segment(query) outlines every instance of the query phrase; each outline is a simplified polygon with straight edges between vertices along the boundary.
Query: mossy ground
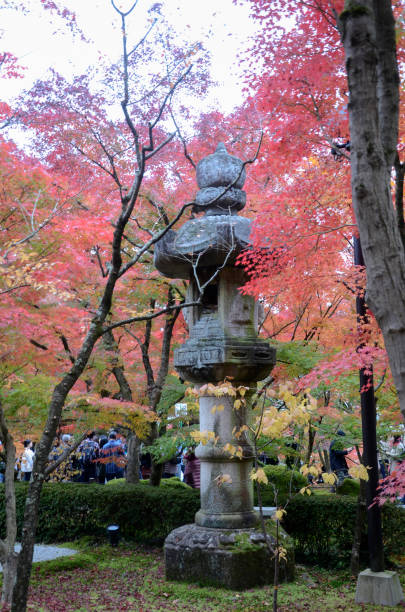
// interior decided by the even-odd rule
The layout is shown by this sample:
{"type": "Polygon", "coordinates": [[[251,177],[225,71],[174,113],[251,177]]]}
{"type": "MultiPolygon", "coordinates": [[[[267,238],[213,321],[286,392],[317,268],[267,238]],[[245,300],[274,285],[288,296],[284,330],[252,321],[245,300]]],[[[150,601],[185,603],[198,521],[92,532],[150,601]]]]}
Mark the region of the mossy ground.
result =
{"type": "MultiPolygon", "coordinates": [[[[272,590],[271,586],[252,589],[241,593],[226,590],[165,581],[163,555],[161,548],[148,550],[135,545],[121,542],[118,548],[87,542],[75,543],[68,545],[80,549],[80,553],[74,556],[41,563],[34,566],[30,591],[28,610],[43,612],[135,611],[139,612],[178,611],[259,612],[272,609],[272,590]]],[[[305,610],[313,612],[334,612],[338,610],[375,612],[405,609],[405,605],[392,608],[371,605],[357,606],[354,602],[356,580],[344,571],[329,571],[315,567],[297,566],[297,579],[292,583],[281,585],[279,591],[279,611],[285,612],[305,610]]]]}

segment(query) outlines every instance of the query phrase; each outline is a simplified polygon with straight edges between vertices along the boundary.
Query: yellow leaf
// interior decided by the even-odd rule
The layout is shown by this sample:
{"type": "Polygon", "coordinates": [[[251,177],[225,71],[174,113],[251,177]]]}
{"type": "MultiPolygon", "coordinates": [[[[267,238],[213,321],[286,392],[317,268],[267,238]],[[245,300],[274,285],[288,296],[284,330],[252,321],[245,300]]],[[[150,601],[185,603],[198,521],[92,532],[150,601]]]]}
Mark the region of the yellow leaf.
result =
{"type": "Polygon", "coordinates": [[[250,474],[250,476],[251,480],[255,480],[260,483],[267,484],[268,484],[268,479],[266,474],[263,468],[258,468],[257,470],[253,469],[250,474]]]}
{"type": "Polygon", "coordinates": [[[273,516],[273,520],[274,519],[279,521],[282,520],[284,514],[286,514],[286,511],[283,509],[277,509],[273,516]]]}
{"type": "Polygon", "coordinates": [[[335,474],[333,473],[323,473],[322,476],[324,483],[334,485],[337,479],[335,474]]]}
{"type": "Polygon", "coordinates": [[[368,481],[369,478],[367,470],[372,469],[369,467],[365,467],[365,466],[361,464],[359,465],[355,465],[350,468],[349,469],[349,474],[354,478],[358,478],[363,480],[368,481]]]}
{"type": "Polygon", "coordinates": [[[236,450],[235,446],[231,445],[230,443],[226,443],[224,446],[224,451],[229,453],[232,457],[235,455],[236,450]]]}
{"type": "Polygon", "coordinates": [[[309,473],[309,469],[307,465],[305,463],[302,467],[301,465],[300,472],[305,476],[309,473]]]}
{"type": "Polygon", "coordinates": [[[214,480],[218,486],[220,486],[224,484],[232,484],[232,479],[230,475],[228,474],[219,474],[214,480]]]}

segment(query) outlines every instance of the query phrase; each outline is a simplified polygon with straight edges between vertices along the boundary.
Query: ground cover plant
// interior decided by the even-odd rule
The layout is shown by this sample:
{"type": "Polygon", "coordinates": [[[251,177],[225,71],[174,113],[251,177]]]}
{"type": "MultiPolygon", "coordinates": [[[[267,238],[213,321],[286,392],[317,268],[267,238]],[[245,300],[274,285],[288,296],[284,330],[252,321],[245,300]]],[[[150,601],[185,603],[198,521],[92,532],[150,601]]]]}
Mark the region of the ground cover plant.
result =
{"type": "MultiPolygon", "coordinates": [[[[81,612],[109,610],[156,612],[162,610],[203,611],[225,611],[256,612],[272,608],[272,587],[268,586],[249,590],[242,593],[191,584],[184,584],[165,581],[164,572],[163,551],[159,549],[145,549],[134,544],[122,543],[116,548],[83,540],[79,543],[67,544],[79,549],[79,554],[34,565],[27,609],[39,612],[81,612]]],[[[280,585],[279,602],[279,612],[288,612],[294,610],[328,611],[345,610],[355,611],[401,610],[401,605],[394,608],[369,605],[358,606],[354,604],[355,580],[346,571],[330,571],[314,566],[308,567],[297,565],[297,579],[292,583],[280,585]]]]}

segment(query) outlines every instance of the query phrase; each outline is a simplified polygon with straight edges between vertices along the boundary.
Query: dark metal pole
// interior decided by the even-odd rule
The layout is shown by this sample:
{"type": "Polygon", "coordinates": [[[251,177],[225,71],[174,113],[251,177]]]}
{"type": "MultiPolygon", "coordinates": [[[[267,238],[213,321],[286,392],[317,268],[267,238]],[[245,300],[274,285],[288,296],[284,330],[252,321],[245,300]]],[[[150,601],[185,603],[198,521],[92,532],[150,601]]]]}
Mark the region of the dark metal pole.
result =
{"type": "MultiPolygon", "coordinates": [[[[372,468],[368,470],[369,478],[366,484],[367,516],[368,524],[368,545],[370,561],[370,569],[375,572],[384,572],[384,556],[382,535],[381,514],[380,507],[376,504],[370,507],[377,493],[378,482],[379,478],[378,470],[376,426],[376,405],[374,393],[373,373],[372,366],[368,370],[359,369],[363,449],[363,464],[372,468]]],[[[364,296],[357,294],[356,299],[356,309],[358,324],[360,326],[369,320],[364,296]]],[[[365,266],[359,237],[354,237],[354,265],[365,266]]]]}

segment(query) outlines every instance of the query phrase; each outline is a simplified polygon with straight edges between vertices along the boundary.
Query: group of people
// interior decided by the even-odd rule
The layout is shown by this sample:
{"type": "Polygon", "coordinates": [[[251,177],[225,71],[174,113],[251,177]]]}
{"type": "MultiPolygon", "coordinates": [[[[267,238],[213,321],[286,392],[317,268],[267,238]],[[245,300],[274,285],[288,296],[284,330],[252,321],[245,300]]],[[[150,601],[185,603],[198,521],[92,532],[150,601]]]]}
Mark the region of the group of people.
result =
{"type": "MultiPolygon", "coordinates": [[[[55,444],[50,454],[50,462],[58,464],[51,477],[52,480],[81,482],[85,483],[96,482],[103,484],[113,479],[125,477],[126,449],[125,441],[119,437],[115,431],[99,437],[92,430],[77,448],[71,451],[73,436],[64,433],[55,444]]],[[[180,449],[163,467],[163,478],[178,477],[193,488],[200,488],[200,463],[192,447],[184,451],[180,449]]],[[[395,471],[401,461],[405,460],[405,443],[401,435],[394,435],[390,441],[380,444],[379,462],[382,479],[395,471]]],[[[337,475],[337,485],[349,476],[348,456],[353,449],[347,448],[344,442],[345,432],[338,429],[336,438],[332,441],[329,448],[330,468],[337,475]]],[[[32,473],[35,454],[35,443],[27,438],[24,442],[24,450],[16,461],[15,477],[28,482],[32,473]]],[[[142,453],[140,459],[140,478],[149,478],[151,469],[151,457],[149,453],[142,453]]],[[[278,464],[278,459],[262,453],[258,458],[262,464],[278,464]]],[[[0,447],[0,482],[4,482],[5,460],[0,447]]]]}
{"type": "MultiPolygon", "coordinates": [[[[119,438],[116,432],[111,431],[108,436],[97,437],[94,431],[89,433],[76,449],[72,450],[73,438],[70,434],[64,434],[55,443],[49,456],[49,463],[56,466],[49,479],[54,481],[95,482],[102,484],[115,478],[123,478],[126,460],[126,450],[124,441],[119,438]]],[[[22,453],[17,456],[15,464],[15,479],[28,482],[31,478],[35,455],[35,443],[28,439],[23,442],[24,447],[22,453]]],[[[0,447],[0,483],[4,482],[5,464],[5,454],[0,447]]]]}
{"type": "MultiPolygon", "coordinates": [[[[66,433],[56,440],[49,457],[50,465],[55,464],[55,468],[49,477],[51,481],[68,482],[96,483],[103,484],[113,479],[123,478],[125,474],[127,449],[125,441],[113,430],[107,435],[97,436],[93,430],[86,437],[77,447],[72,449],[74,442],[73,436],[66,433]]],[[[178,477],[195,489],[200,487],[200,461],[196,456],[193,447],[183,451],[181,448],[177,454],[163,465],[163,478],[178,477]]],[[[26,482],[30,481],[35,457],[35,443],[31,440],[25,440],[23,452],[16,458],[15,473],[15,478],[26,482]]],[[[148,479],[151,471],[151,455],[147,452],[140,455],[140,478],[148,479]]],[[[0,447],[0,482],[4,482],[5,460],[0,447]]]]}
{"type": "Polygon", "coordinates": [[[108,436],[103,435],[99,437],[92,430],[74,451],[69,452],[73,442],[73,437],[68,434],[63,434],[59,443],[57,442],[52,450],[49,458],[51,463],[58,463],[60,459],[63,459],[56,468],[51,476],[52,480],[81,482],[83,483],[96,482],[104,484],[110,480],[123,477],[126,458],[126,452],[125,443],[120,439],[115,431],[111,431],[108,436]]]}

